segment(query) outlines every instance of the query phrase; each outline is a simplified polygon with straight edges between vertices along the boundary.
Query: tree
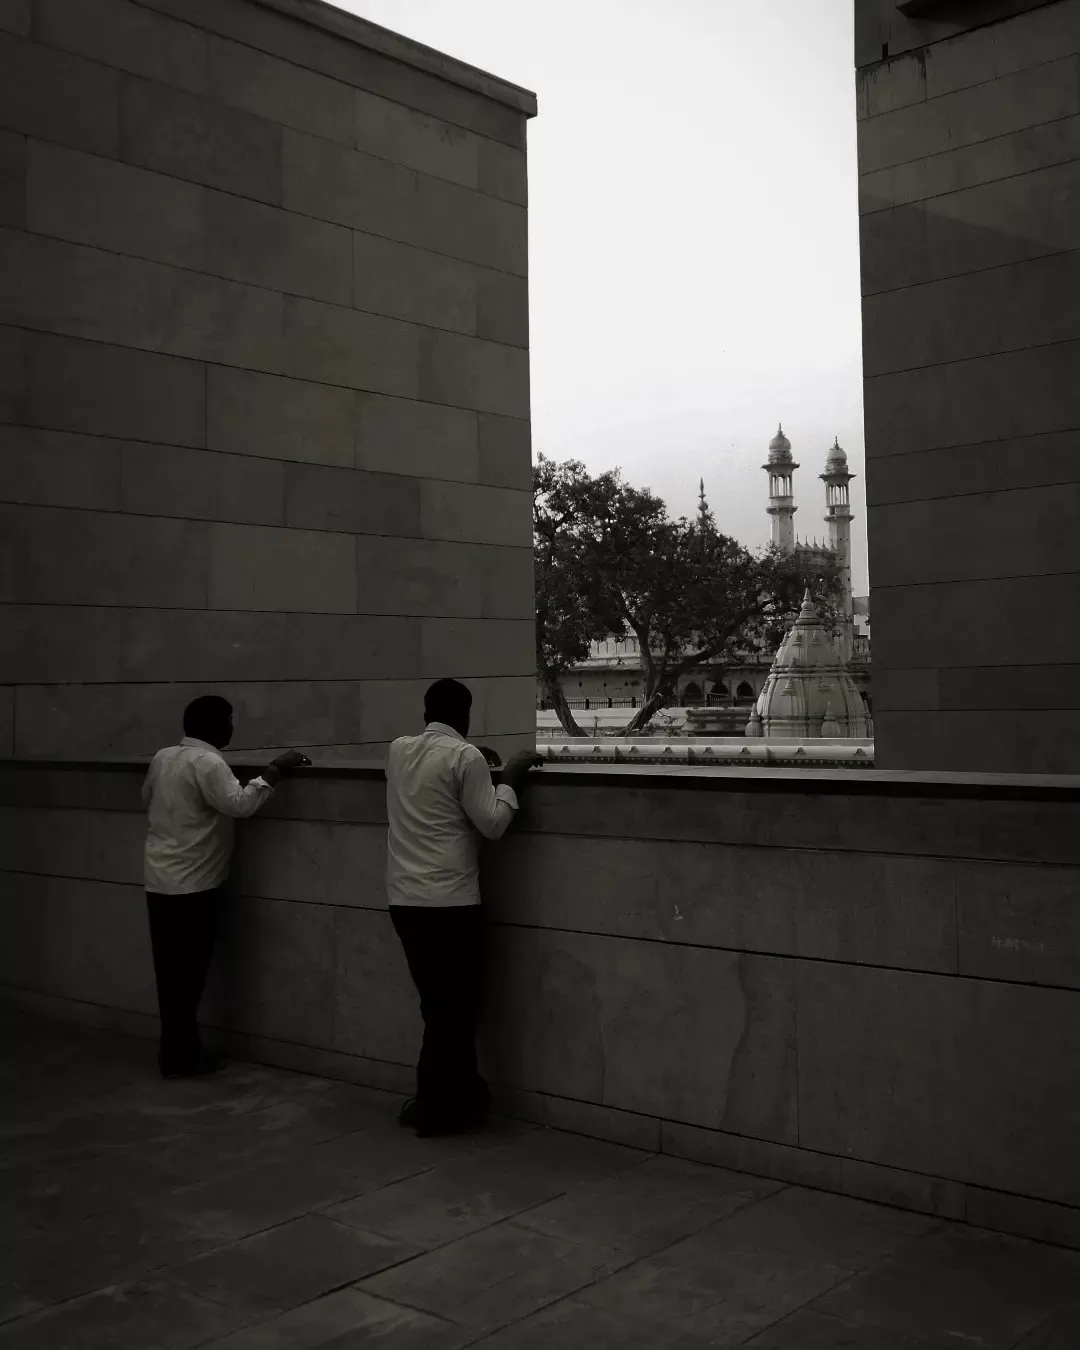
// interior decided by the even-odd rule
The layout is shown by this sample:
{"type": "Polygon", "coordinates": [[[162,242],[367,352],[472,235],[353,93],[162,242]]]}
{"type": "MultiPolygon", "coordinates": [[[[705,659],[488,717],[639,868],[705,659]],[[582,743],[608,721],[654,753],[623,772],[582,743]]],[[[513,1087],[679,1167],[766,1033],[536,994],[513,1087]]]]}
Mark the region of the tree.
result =
{"type": "Polygon", "coordinates": [[[609,473],[593,479],[579,462],[571,461],[558,465],[541,454],[533,467],[533,509],[534,525],[537,671],[544,697],[551,703],[564,730],[573,737],[585,736],[573,717],[560,682],[571,667],[587,658],[591,643],[610,635],[615,619],[593,587],[588,572],[588,554],[598,528],[606,516],[609,502],[619,489],[618,473],[609,473]]]}
{"type": "MultiPolygon", "coordinates": [[[[805,589],[825,603],[837,587],[838,569],[824,564],[808,575],[797,557],[775,549],[753,552],[717,530],[702,489],[697,519],[670,520],[664,503],[649,491],[625,484],[616,470],[593,480],[579,463],[557,466],[541,457],[534,483],[537,538],[538,661],[547,696],[559,707],[558,677],[587,656],[589,643],[602,636],[637,637],[645,676],[644,702],[625,728],[625,735],[639,734],[674,693],[681,677],[702,664],[729,661],[738,654],[774,651],[797,615],[805,589]]],[[[560,712],[560,721],[572,735],[583,733],[570,727],[560,712]]]]}

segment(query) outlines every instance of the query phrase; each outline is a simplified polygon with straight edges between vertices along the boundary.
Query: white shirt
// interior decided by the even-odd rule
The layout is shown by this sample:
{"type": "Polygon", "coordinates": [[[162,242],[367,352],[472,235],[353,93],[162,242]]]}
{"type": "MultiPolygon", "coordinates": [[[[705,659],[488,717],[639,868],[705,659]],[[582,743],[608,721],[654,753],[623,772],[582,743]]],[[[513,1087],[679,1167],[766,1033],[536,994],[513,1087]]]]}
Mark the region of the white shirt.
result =
{"type": "Polygon", "coordinates": [[[149,826],[145,850],[145,889],[159,894],[182,895],[213,889],[226,881],[233,848],[233,817],[249,817],[272,796],[273,789],[260,777],[242,787],[217,749],[198,739],[185,737],[180,744],[162,749],[155,755],[142,790],[142,803],[148,810],[149,826]]]}
{"type": "Polygon", "coordinates": [[[387,808],[389,824],[387,886],[389,903],[399,905],[448,907],[479,904],[479,837],[495,840],[503,835],[518,808],[517,795],[505,784],[495,788],[483,754],[449,726],[434,721],[421,735],[396,739],[390,746],[387,771],[387,808]]]}

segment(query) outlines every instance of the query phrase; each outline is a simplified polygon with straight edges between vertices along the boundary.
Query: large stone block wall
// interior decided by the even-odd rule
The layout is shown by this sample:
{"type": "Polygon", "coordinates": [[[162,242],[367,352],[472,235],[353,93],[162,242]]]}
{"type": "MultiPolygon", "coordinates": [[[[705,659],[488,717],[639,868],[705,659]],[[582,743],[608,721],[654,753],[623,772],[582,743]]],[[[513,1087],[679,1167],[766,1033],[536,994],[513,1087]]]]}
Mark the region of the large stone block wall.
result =
{"type": "MultiPolygon", "coordinates": [[[[484,892],[491,920],[491,984],[483,1054],[503,1109],[535,1120],[676,1154],[1080,1246],[1080,1091],[1080,782],[1022,786],[895,781],[879,774],[642,774],[546,768],[512,834],[488,854],[484,892]]],[[[328,766],[284,785],[266,813],[243,825],[235,881],[206,1016],[233,1053],[406,1092],[420,1032],[415,995],[386,910],[384,788],[379,773],[328,766]]],[[[19,765],[0,769],[0,855],[3,861],[0,997],[20,1006],[154,1036],[154,992],[140,871],[144,820],[137,801],[142,767],[19,765]]]]}
{"type": "Polygon", "coordinates": [[[873,592],[876,759],[882,768],[1065,773],[1080,760],[1080,630],[1064,616],[1080,612],[1080,28],[1079,0],[987,0],[962,6],[862,0],[856,6],[869,565],[873,592]]]}
{"type": "Polygon", "coordinates": [[[420,721],[420,692],[436,676],[466,677],[477,695],[475,729],[503,749],[531,740],[534,720],[525,127],[533,96],[322,4],[263,0],[2,0],[0,25],[0,755],[142,755],[175,738],[180,707],[197,692],[222,691],[238,705],[238,748],[297,745],[340,756],[369,756],[420,721]]]}

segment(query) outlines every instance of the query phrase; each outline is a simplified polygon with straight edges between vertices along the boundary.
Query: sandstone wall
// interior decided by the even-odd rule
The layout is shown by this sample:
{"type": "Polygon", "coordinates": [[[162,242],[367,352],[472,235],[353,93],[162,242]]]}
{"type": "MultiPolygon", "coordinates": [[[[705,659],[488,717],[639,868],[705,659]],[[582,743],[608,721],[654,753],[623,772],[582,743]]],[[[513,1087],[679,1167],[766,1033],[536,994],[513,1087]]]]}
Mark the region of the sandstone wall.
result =
{"type": "MultiPolygon", "coordinates": [[[[1080,1246],[1080,1098],[1076,1083],[1080,1032],[1080,784],[939,782],[868,773],[564,770],[547,767],[513,833],[490,853],[484,887],[493,941],[484,1058],[504,1111],[602,1137],[1080,1246]]],[[[266,814],[244,823],[225,940],[220,949],[205,1017],[232,1052],[407,1093],[419,1044],[418,1004],[386,909],[384,785],[378,772],[329,766],[285,783],[266,814]]],[[[140,767],[20,766],[0,770],[0,857],[4,858],[0,998],[20,1006],[154,1037],[156,1008],[141,876],[140,767]]]]}
{"type": "Polygon", "coordinates": [[[1080,16],[1078,0],[989,0],[962,6],[910,5],[864,0],[856,6],[869,565],[873,594],[874,716],[878,767],[1015,772],[1072,772],[1080,757],[1080,631],[1069,616],[1080,611],[1080,16]]]}
{"type": "Polygon", "coordinates": [[[327,6],[272,0],[2,0],[0,25],[0,755],[147,754],[176,737],[180,708],[196,692],[223,691],[238,705],[238,747],[305,745],[320,755],[376,756],[388,739],[418,725],[423,687],[443,674],[468,678],[477,694],[476,730],[503,748],[532,737],[534,714],[525,126],[533,96],[327,6]]]}

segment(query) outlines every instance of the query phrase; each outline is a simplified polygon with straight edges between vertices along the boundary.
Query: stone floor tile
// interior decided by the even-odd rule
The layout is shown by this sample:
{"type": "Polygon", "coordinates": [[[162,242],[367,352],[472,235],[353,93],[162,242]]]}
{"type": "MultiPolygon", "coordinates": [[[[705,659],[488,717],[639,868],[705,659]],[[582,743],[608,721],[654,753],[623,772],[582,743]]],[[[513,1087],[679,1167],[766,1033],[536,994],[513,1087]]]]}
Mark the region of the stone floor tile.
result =
{"type": "Polygon", "coordinates": [[[493,1329],[528,1316],[543,1306],[588,1284],[596,1275],[588,1250],[580,1245],[548,1237],[507,1223],[501,1223],[425,1254],[361,1283],[366,1292],[423,1310],[478,1330],[493,1329]]]}
{"type": "Polygon", "coordinates": [[[961,1350],[966,1343],[944,1333],[929,1340],[916,1339],[879,1327],[852,1324],[828,1315],[804,1308],[785,1318],[745,1343],[745,1350],[961,1350]]]}
{"type": "Polygon", "coordinates": [[[570,1297],[475,1342],[471,1350],[574,1350],[706,1350],[711,1342],[676,1327],[637,1322],[570,1297]]]}
{"type": "Polygon", "coordinates": [[[169,1278],[196,1295],[254,1315],[289,1310],[333,1290],[409,1259],[416,1250],[396,1241],[342,1225],[319,1215],[308,1215],[227,1246],[217,1248],[168,1272],[169,1278]]]}
{"type": "Polygon", "coordinates": [[[177,1191],[170,1199],[170,1212],[190,1226],[192,1233],[218,1243],[228,1243],[400,1180],[425,1167],[425,1157],[405,1140],[397,1150],[388,1149],[385,1141],[365,1130],[324,1143],[292,1152],[268,1162],[246,1168],[177,1191]]]}
{"type": "Polygon", "coordinates": [[[847,1276],[933,1226],[931,1220],[864,1202],[790,1186],[709,1226],[699,1233],[625,1269],[580,1295],[584,1301],[614,1311],[626,1310],[643,1319],[664,1324],[673,1322],[696,1334],[713,1337],[717,1344],[735,1345],[831,1289],[847,1276]]]}
{"type": "Polygon", "coordinates": [[[220,1081],[225,1095],[218,1099],[208,1095],[208,1081],[160,1080],[149,1100],[145,1096],[135,1104],[135,1109],[166,1124],[172,1132],[187,1132],[217,1128],[230,1125],[241,1126],[268,1137],[278,1133],[303,1135],[305,1142],[314,1142],[365,1127],[376,1119],[370,1107],[357,1103],[350,1111],[339,1103],[337,1120],[319,1119],[319,1102],[312,1104],[303,1098],[282,1093],[276,1085],[257,1080],[253,1082],[246,1076],[238,1084],[228,1068],[212,1081],[220,1081]],[[180,1088],[175,1094],[168,1092],[172,1088],[180,1088]]]}
{"type": "Polygon", "coordinates": [[[134,1282],[162,1267],[185,1261],[206,1250],[209,1245],[172,1221],[166,1207],[152,1209],[136,1205],[122,1205],[75,1223],[39,1232],[20,1244],[0,1286],[0,1319],[21,1315],[113,1285],[134,1282]]]}
{"type": "Polygon", "coordinates": [[[1042,1322],[1019,1343],[1017,1350],[1075,1350],[1080,1344],[1080,1301],[1059,1310],[1042,1322]]]}
{"type": "Polygon", "coordinates": [[[911,1242],[877,1267],[851,1279],[818,1301],[816,1308],[855,1323],[882,1327],[914,1337],[928,1337],[945,1328],[959,1341],[964,1338],[989,1350],[1006,1350],[1044,1321],[1050,1311],[1070,1305],[1080,1289],[1080,1253],[955,1225],[911,1242]]]}
{"type": "Polygon", "coordinates": [[[227,1309],[167,1282],[150,1282],[129,1286],[113,1287],[69,1301],[0,1328],[0,1350],[107,1350],[188,1350],[233,1329],[237,1320],[227,1309]]]}
{"type": "MultiPolygon", "coordinates": [[[[638,1262],[582,1291],[578,1297],[591,1305],[655,1327],[675,1326],[706,1339],[713,1346],[738,1346],[753,1335],[811,1301],[842,1280],[848,1272],[819,1257],[763,1247],[726,1246],[699,1234],[638,1262]]],[[[712,1236],[728,1225],[721,1223],[708,1230],[712,1236]]]]}
{"type": "Polygon", "coordinates": [[[609,1272],[663,1248],[781,1189],[780,1183],[666,1157],[655,1157],[602,1181],[581,1185],[555,1199],[518,1215],[514,1222],[550,1236],[586,1244],[607,1254],[605,1264],[609,1272]]]}
{"type": "Polygon", "coordinates": [[[382,1300],[351,1287],[333,1292],[286,1313],[259,1322],[213,1343],[206,1350],[356,1350],[376,1344],[390,1350],[456,1350],[475,1338],[475,1333],[431,1315],[382,1300]]]}
{"type": "Polygon", "coordinates": [[[515,1140],[512,1147],[478,1153],[457,1161],[440,1165],[418,1176],[326,1211],[337,1219],[427,1248],[456,1240],[566,1192],[570,1188],[609,1173],[635,1167],[648,1156],[632,1150],[572,1136],[557,1136],[544,1130],[515,1140]]]}
{"type": "Polygon", "coordinates": [[[854,1272],[877,1261],[904,1244],[941,1226],[941,1220],[835,1194],[791,1186],[722,1222],[715,1231],[717,1243],[746,1250],[765,1249],[813,1258],[854,1272]]]}
{"type": "Polygon", "coordinates": [[[202,1344],[234,1350],[345,1350],[379,1344],[390,1350],[573,1349],[682,1350],[751,1343],[763,1350],[931,1350],[981,1342],[985,1350],[1076,1350],[1080,1345],[1080,1255],[848,1199],[767,1182],[537,1127],[498,1120],[471,1136],[422,1141],[394,1123],[400,1097],[270,1067],[234,1064],[210,1081],[166,1083],[155,1074],[153,1043],[26,1019],[13,1024],[0,1011],[0,1026],[17,1025],[18,1036],[0,1039],[0,1186],[16,1198],[0,1228],[0,1270],[11,1273],[0,1306],[0,1349],[184,1350],[202,1344]]]}
{"type": "Polygon", "coordinates": [[[183,1185],[183,1179],[174,1171],[143,1156],[133,1157],[127,1150],[118,1150],[61,1169],[44,1165],[25,1169],[19,1179],[4,1189],[14,1213],[44,1228],[75,1222],[116,1206],[118,1202],[154,1201],[183,1185]]]}
{"type": "Polygon", "coordinates": [[[60,1167],[87,1160],[115,1150],[163,1140],[173,1133],[167,1124],[153,1117],[117,1111],[75,1107],[69,1102],[64,1109],[41,1115],[35,1122],[21,1124],[8,1132],[0,1142],[0,1161],[5,1168],[31,1166],[40,1163],[60,1167]]]}
{"type": "Polygon", "coordinates": [[[542,1127],[533,1130],[514,1142],[514,1157],[521,1168],[531,1168],[539,1175],[556,1178],[566,1187],[600,1180],[644,1162],[653,1155],[639,1149],[542,1127]]]}

